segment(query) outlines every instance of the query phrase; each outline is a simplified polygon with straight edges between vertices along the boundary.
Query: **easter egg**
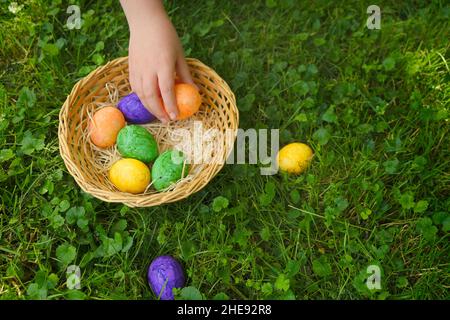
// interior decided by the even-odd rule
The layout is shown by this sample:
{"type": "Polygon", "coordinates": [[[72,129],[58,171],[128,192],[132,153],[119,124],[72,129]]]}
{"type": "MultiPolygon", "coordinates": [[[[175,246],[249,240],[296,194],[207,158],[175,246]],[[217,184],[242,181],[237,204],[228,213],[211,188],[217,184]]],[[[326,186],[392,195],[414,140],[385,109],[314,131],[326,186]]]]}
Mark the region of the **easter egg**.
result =
{"type": "Polygon", "coordinates": [[[144,192],[150,182],[150,171],[148,167],[142,162],[138,160],[134,159],[130,159],[122,159],[116,162],[112,166],[109,171],[109,178],[112,183],[121,191],[135,194],[144,192]]]}
{"type": "Polygon", "coordinates": [[[147,276],[148,282],[154,294],[162,300],[173,300],[174,298],[172,290],[174,288],[180,288],[184,286],[185,282],[185,278],[181,264],[177,260],[170,256],[166,255],[164,256],[160,256],[154,259],[149,266],[147,276]]]}
{"type": "Polygon", "coordinates": [[[126,120],[130,123],[139,124],[143,124],[148,123],[154,120],[155,116],[148,111],[142,103],[136,93],[132,93],[119,100],[118,107],[124,115],[126,120]]]}
{"type": "MultiPolygon", "coordinates": [[[[196,87],[190,84],[182,83],[176,83],[174,87],[174,91],[176,100],[177,107],[179,112],[177,120],[182,120],[186,119],[190,117],[198,111],[201,105],[202,101],[201,96],[196,87]]],[[[160,99],[161,103],[164,104],[162,99],[160,99]]]]}
{"type": "Polygon", "coordinates": [[[156,141],[150,132],[144,128],[138,125],[128,125],[121,129],[117,137],[117,146],[118,150],[123,157],[136,159],[141,161],[145,163],[148,163],[156,159],[158,155],[158,146],[156,141]]]}
{"type": "Polygon", "coordinates": [[[180,120],[186,119],[190,117],[198,111],[201,105],[202,101],[201,97],[197,88],[190,84],[183,83],[175,84],[175,94],[177,106],[179,113],[177,119],[180,120]]]}
{"type": "Polygon", "coordinates": [[[89,133],[91,141],[97,146],[101,148],[106,148],[114,145],[115,144],[118,133],[126,124],[124,117],[120,110],[114,107],[105,107],[95,112],[89,124],[89,133]]]}
{"type": "Polygon", "coordinates": [[[186,176],[189,170],[189,165],[185,163],[185,158],[182,152],[174,150],[168,150],[159,155],[159,156],[155,161],[152,168],[153,185],[156,190],[160,191],[167,188],[174,183],[181,179],[184,171],[184,176],[186,176]]]}
{"type": "Polygon", "coordinates": [[[306,170],[313,156],[313,152],[309,146],[305,144],[301,143],[292,143],[283,147],[279,152],[277,156],[278,165],[281,170],[290,173],[295,174],[299,174],[306,170]]]}

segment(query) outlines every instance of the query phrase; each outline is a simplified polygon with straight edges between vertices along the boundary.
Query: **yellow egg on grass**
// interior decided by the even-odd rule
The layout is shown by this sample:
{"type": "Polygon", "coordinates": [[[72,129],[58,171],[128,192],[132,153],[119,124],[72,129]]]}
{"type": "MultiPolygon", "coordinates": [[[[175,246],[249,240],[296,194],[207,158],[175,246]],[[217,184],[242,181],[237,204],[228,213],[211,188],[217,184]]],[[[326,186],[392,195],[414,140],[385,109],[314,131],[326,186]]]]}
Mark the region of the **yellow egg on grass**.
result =
{"type": "Polygon", "coordinates": [[[135,194],[144,192],[150,182],[150,171],[148,167],[142,162],[138,160],[126,158],[127,159],[122,159],[113,164],[109,171],[109,178],[112,183],[121,191],[135,194]]]}
{"type": "Polygon", "coordinates": [[[278,165],[281,171],[287,172],[293,174],[299,174],[306,170],[313,156],[313,152],[311,148],[307,145],[302,143],[292,143],[283,147],[279,152],[277,156],[278,165]]]}

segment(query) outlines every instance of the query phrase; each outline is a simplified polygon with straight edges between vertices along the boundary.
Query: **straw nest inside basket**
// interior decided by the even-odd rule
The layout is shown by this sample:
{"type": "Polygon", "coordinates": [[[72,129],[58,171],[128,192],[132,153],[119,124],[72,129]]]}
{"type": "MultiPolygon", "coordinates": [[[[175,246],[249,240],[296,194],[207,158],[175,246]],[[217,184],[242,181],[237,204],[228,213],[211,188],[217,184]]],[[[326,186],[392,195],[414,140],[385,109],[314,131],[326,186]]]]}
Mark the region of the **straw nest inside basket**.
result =
{"type": "Polygon", "coordinates": [[[202,97],[202,104],[199,111],[189,119],[180,121],[172,121],[167,124],[163,124],[157,120],[144,126],[156,139],[160,154],[168,149],[175,149],[183,152],[189,165],[188,175],[164,191],[158,192],[150,184],[143,194],[132,194],[121,192],[109,181],[108,172],[111,166],[122,157],[115,146],[105,149],[98,148],[90,140],[88,123],[96,111],[107,106],[117,107],[118,100],[130,93],[128,78],[128,58],[119,58],[96,70],[76,84],[61,109],[59,131],[60,153],[70,173],[82,189],[96,197],[109,202],[121,202],[130,206],[147,207],[176,201],[184,198],[204,187],[222,167],[232,149],[238,126],[238,114],[234,96],[226,83],[211,69],[195,59],[187,59],[194,80],[199,87],[202,97]]]}
{"type": "MultiPolygon", "coordinates": [[[[163,191],[170,191],[178,187],[184,183],[189,183],[207,164],[224,162],[220,157],[223,152],[225,136],[218,134],[214,127],[214,110],[207,115],[205,111],[200,108],[198,112],[188,119],[180,121],[172,121],[167,124],[164,124],[157,120],[147,124],[140,125],[148,130],[153,136],[158,143],[158,149],[160,154],[168,149],[175,149],[183,152],[186,158],[183,170],[189,173],[184,177],[163,191]],[[194,132],[196,127],[200,130],[200,126],[202,132],[194,137],[194,132]]],[[[90,134],[88,125],[84,125],[85,128],[82,135],[84,142],[88,144],[93,151],[93,168],[98,172],[107,176],[110,168],[114,163],[122,158],[118,150],[116,145],[107,149],[97,147],[89,138],[90,134]]],[[[102,96],[98,101],[95,96],[92,102],[84,106],[87,110],[82,110],[82,114],[86,114],[88,118],[84,121],[90,121],[97,110],[109,106],[117,107],[117,104],[122,97],[128,93],[121,95],[117,87],[112,83],[106,83],[105,88],[108,92],[108,100],[105,102],[102,96]]],[[[151,188],[151,182],[143,194],[159,193],[153,188],[151,188]]],[[[111,191],[117,190],[108,179],[107,184],[111,191]]]]}

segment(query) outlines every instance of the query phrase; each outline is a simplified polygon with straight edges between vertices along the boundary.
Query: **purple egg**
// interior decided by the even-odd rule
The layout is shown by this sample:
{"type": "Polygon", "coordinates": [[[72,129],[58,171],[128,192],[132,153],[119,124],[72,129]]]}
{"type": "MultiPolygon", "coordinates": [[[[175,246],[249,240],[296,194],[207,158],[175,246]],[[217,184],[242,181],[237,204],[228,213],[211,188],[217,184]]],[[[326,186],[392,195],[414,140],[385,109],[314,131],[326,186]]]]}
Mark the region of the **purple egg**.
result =
{"type": "Polygon", "coordinates": [[[160,300],[173,300],[174,298],[172,291],[173,288],[179,288],[183,287],[185,282],[185,278],[181,264],[177,260],[170,256],[159,256],[153,260],[149,267],[147,276],[149,284],[152,290],[156,296],[160,296],[160,300]]]}
{"type": "Polygon", "coordinates": [[[143,124],[148,123],[154,120],[155,116],[149,112],[141,102],[139,98],[136,93],[132,93],[122,98],[119,102],[118,105],[119,110],[123,113],[125,118],[129,123],[138,124],[143,124]]]}

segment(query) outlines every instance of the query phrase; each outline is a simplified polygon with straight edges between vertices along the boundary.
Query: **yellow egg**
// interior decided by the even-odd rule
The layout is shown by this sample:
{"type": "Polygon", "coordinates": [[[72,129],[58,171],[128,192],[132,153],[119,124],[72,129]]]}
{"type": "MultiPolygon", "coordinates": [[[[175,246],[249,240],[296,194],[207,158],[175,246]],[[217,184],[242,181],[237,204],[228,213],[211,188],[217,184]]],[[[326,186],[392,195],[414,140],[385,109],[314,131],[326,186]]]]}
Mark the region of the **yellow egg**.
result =
{"type": "Polygon", "coordinates": [[[113,164],[109,171],[109,178],[112,183],[121,191],[135,194],[144,192],[150,182],[150,171],[148,167],[142,162],[138,160],[134,159],[122,159],[113,164]]]}
{"type": "Polygon", "coordinates": [[[279,152],[277,158],[278,163],[280,170],[290,173],[295,174],[299,174],[306,170],[313,156],[313,152],[311,148],[307,145],[302,143],[292,143],[283,147],[279,152]]]}

